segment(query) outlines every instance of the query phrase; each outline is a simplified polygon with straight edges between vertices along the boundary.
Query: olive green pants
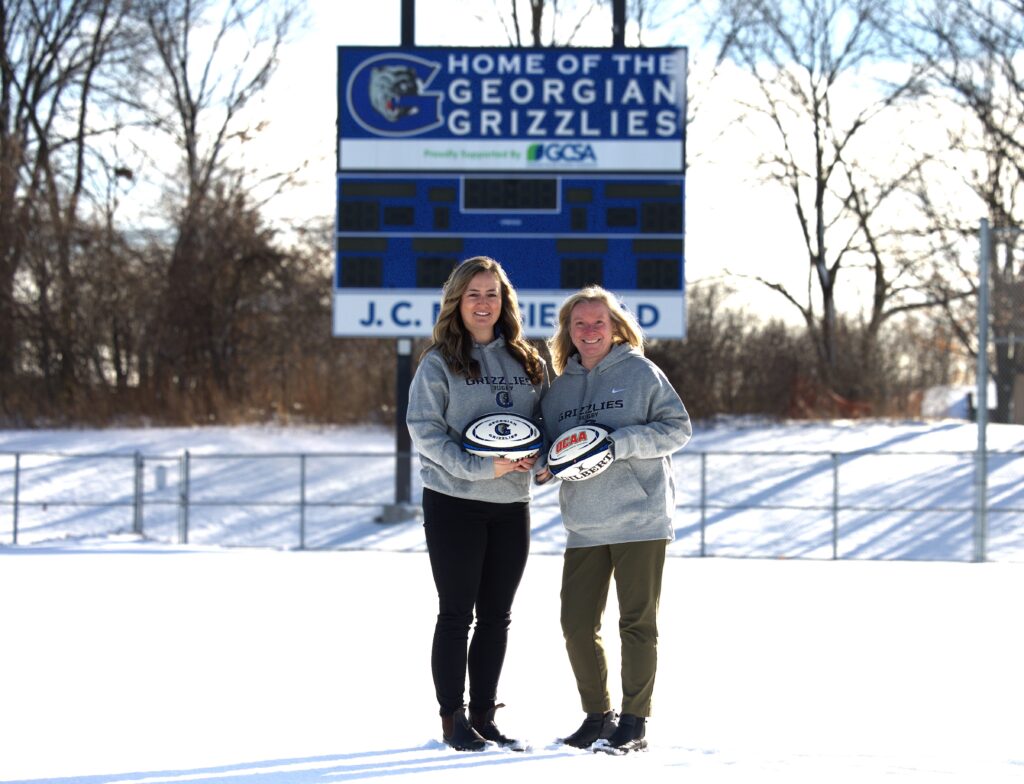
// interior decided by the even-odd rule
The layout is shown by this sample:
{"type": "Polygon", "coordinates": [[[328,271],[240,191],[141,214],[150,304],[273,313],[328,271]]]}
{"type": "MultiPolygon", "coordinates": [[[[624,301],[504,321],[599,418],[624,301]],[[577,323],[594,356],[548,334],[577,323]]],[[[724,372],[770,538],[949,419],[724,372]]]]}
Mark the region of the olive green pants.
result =
{"type": "Polygon", "coordinates": [[[657,617],[668,540],[655,540],[582,548],[567,549],[564,556],[561,596],[561,626],[584,712],[605,712],[612,709],[607,683],[607,661],[600,632],[611,580],[614,575],[619,611],[619,631],[621,647],[622,712],[645,717],[650,715],[657,664],[657,617]]]}

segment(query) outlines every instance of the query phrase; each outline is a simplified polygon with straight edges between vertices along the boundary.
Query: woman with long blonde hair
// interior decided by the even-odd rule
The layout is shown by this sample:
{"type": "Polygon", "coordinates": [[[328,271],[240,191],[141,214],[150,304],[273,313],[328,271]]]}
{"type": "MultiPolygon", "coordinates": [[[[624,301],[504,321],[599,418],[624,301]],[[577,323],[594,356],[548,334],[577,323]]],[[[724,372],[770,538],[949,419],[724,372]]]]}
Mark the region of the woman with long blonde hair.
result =
{"type": "MultiPolygon", "coordinates": [[[[558,500],[567,537],[563,560],[560,619],[567,652],[585,716],[579,728],[561,740],[568,746],[620,753],[647,748],[646,723],[651,713],[657,664],[658,612],[667,544],[674,538],[674,483],[671,455],[687,443],[693,433],[686,408],[664,373],[643,354],[643,335],[634,317],[605,289],[592,285],[568,297],[560,308],[557,329],[549,344],[556,375],[541,407],[549,444],[581,425],[600,424],[610,431],[610,464],[601,472],[583,481],[561,482],[558,500]],[[621,652],[621,713],[614,710],[608,686],[608,669],[601,633],[601,622],[613,578],[618,602],[621,652]]],[[[546,466],[536,478],[543,483],[552,477],[546,466]]]]}
{"type": "Polygon", "coordinates": [[[489,742],[516,749],[522,746],[499,731],[494,720],[498,683],[505,656],[513,600],[526,565],[530,540],[529,500],[535,456],[517,461],[475,456],[462,449],[461,433],[469,423],[483,415],[500,411],[536,419],[547,384],[546,367],[538,352],[523,336],[517,296],[502,266],[492,258],[479,256],[467,260],[455,268],[443,288],[441,305],[431,344],[422,355],[411,385],[407,424],[421,463],[424,524],[428,553],[439,602],[431,653],[431,668],[445,743],[459,751],[482,750],[489,742]],[[468,718],[464,699],[467,677],[469,687],[468,718]]]}
{"type": "Polygon", "coordinates": [[[581,303],[602,303],[607,311],[611,328],[611,344],[627,343],[642,355],[644,340],[642,330],[633,315],[619,304],[610,292],[599,286],[588,286],[567,297],[560,306],[558,323],[555,334],[547,343],[556,375],[561,375],[571,357],[577,350],[572,340],[570,318],[575,307],[581,303]]]}

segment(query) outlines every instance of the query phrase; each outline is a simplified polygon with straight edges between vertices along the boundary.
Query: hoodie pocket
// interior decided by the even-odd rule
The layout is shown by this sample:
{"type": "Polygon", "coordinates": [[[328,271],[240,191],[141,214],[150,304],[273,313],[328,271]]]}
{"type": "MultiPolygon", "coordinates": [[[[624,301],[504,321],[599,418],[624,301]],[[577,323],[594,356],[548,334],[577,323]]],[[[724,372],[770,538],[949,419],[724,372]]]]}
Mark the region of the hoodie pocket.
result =
{"type": "Polygon", "coordinates": [[[606,529],[617,529],[647,517],[649,506],[649,496],[641,485],[627,460],[620,463],[613,462],[604,473],[591,479],[578,482],[562,482],[562,514],[565,527],[571,531],[590,532],[606,529]]]}

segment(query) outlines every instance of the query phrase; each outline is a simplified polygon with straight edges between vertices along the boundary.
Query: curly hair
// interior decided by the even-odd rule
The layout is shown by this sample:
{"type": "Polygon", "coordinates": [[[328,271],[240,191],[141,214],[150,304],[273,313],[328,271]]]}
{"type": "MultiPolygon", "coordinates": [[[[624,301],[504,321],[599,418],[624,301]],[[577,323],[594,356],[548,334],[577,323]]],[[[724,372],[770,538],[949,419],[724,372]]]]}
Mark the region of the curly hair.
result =
{"type": "Polygon", "coordinates": [[[471,357],[473,340],[461,317],[460,304],[463,295],[473,277],[481,272],[492,272],[498,280],[501,294],[501,310],[495,331],[505,339],[507,351],[523,366],[528,378],[536,385],[544,379],[543,361],[537,349],[523,337],[521,315],[515,290],[501,265],[491,257],[477,256],[466,260],[456,266],[443,287],[440,311],[432,332],[432,341],[422,354],[436,348],[452,371],[470,378],[480,378],[479,363],[471,357]]]}
{"type": "Polygon", "coordinates": [[[613,345],[627,343],[643,352],[644,335],[641,328],[632,313],[627,310],[612,293],[599,286],[593,285],[585,287],[567,298],[560,307],[556,332],[548,341],[548,346],[555,372],[558,376],[563,372],[570,358],[577,351],[571,339],[570,324],[571,315],[575,306],[583,302],[596,302],[604,304],[607,308],[610,316],[613,345]]]}

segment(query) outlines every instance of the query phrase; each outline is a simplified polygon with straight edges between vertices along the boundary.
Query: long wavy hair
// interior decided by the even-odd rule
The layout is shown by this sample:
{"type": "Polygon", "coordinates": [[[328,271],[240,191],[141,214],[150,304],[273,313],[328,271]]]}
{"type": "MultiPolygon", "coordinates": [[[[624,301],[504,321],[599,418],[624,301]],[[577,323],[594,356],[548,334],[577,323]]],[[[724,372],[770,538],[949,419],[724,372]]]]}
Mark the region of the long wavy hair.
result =
{"type": "Polygon", "coordinates": [[[619,301],[612,293],[597,285],[585,287],[567,298],[560,307],[556,332],[548,341],[548,345],[555,373],[559,375],[563,372],[570,358],[577,350],[571,339],[570,321],[573,308],[583,302],[599,302],[607,307],[611,321],[612,342],[614,346],[620,343],[627,343],[643,352],[644,339],[642,330],[635,318],[619,301]]]}
{"type": "Polygon", "coordinates": [[[501,298],[501,309],[495,332],[504,338],[508,352],[522,365],[528,378],[536,385],[544,379],[543,361],[537,349],[523,337],[521,315],[515,290],[501,265],[491,257],[477,256],[464,261],[453,270],[443,287],[440,311],[432,333],[432,341],[423,354],[436,347],[452,372],[471,378],[480,378],[479,363],[470,356],[474,340],[462,320],[460,306],[462,297],[473,277],[481,272],[493,272],[499,283],[501,298]]]}

